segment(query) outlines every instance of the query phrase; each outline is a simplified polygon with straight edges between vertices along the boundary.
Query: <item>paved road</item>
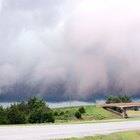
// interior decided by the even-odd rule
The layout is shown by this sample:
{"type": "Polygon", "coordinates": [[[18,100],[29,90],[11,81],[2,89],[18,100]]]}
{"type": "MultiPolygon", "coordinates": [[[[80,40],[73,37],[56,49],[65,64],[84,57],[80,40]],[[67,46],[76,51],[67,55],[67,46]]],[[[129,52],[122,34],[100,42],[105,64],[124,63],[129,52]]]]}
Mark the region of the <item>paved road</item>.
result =
{"type": "Polygon", "coordinates": [[[80,137],[92,135],[101,134],[106,134],[114,132],[129,130],[133,130],[137,129],[140,130],[140,121],[133,121],[129,122],[116,122],[104,123],[86,124],[76,124],[58,125],[40,125],[22,126],[1,126],[0,129],[0,140],[41,140],[56,139],[74,137],[80,137]]]}

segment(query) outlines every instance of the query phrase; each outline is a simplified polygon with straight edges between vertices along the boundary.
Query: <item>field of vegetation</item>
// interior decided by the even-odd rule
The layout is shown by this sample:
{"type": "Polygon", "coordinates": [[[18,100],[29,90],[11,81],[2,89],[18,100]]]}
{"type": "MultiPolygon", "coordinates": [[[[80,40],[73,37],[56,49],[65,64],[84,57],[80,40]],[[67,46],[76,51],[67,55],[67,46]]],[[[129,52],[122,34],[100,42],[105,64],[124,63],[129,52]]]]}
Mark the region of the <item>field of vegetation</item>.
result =
{"type": "Polygon", "coordinates": [[[127,110],[127,113],[129,117],[140,117],[140,111],[131,110],[127,110]]]}
{"type": "Polygon", "coordinates": [[[64,121],[84,120],[90,121],[91,120],[96,120],[111,119],[119,117],[115,114],[108,111],[99,106],[94,105],[90,105],[88,106],[77,107],[73,107],[57,108],[53,109],[54,115],[55,120],[58,121],[62,121],[66,120],[64,121]]]}
{"type": "MultiPolygon", "coordinates": [[[[91,105],[87,106],[77,107],[73,107],[57,108],[53,109],[55,121],[58,122],[62,122],[67,121],[65,122],[71,121],[75,121],[79,120],[82,121],[82,120],[86,121],[97,120],[101,120],[112,119],[121,118],[120,116],[115,113],[108,111],[97,105],[91,105]]],[[[127,103],[131,102],[131,98],[128,96],[124,95],[122,96],[109,96],[107,100],[106,99],[106,103],[127,103]]],[[[133,112],[129,111],[128,112],[128,116],[130,113],[130,116],[136,115],[133,112]]],[[[117,109],[116,111],[118,111],[117,109]]],[[[137,113],[136,111],[135,113],[137,113]]]]}
{"type": "MultiPolygon", "coordinates": [[[[0,124],[18,124],[37,123],[52,123],[57,122],[57,123],[69,122],[88,121],[103,120],[120,118],[120,116],[112,112],[108,111],[104,109],[98,105],[90,105],[86,106],[72,107],[56,108],[52,109],[48,107],[43,99],[39,99],[36,97],[31,97],[29,100],[20,102],[21,103],[13,104],[10,107],[4,108],[1,106],[0,107],[0,124]]],[[[131,102],[131,99],[127,96],[118,96],[120,97],[114,96],[109,96],[106,102],[109,103],[127,102],[131,102]]],[[[135,111],[129,110],[131,111],[127,111],[129,117],[130,116],[136,116],[137,113],[139,117],[140,116],[140,112],[139,111],[135,111]]],[[[136,108],[132,110],[136,110],[138,108],[136,108]]]]}
{"type": "Polygon", "coordinates": [[[68,122],[77,121],[75,122],[82,121],[101,120],[117,118],[120,117],[115,114],[108,111],[97,105],[93,105],[77,107],[72,107],[58,108],[52,109],[48,107],[42,99],[39,99],[35,97],[31,97],[27,102],[23,101],[17,104],[12,104],[10,107],[4,108],[1,106],[0,107],[0,124],[21,124],[34,123],[38,123],[59,122],[68,122]]]}
{"type": "Polygon", "coordinates": [[[64,140],[140,140],[140,130],[136,130],[138,131],[132,131],[124,132],[114,133],[107,135],[99,135],[91,137],[78,138],[74,138],[66,139],[64,140]]]}

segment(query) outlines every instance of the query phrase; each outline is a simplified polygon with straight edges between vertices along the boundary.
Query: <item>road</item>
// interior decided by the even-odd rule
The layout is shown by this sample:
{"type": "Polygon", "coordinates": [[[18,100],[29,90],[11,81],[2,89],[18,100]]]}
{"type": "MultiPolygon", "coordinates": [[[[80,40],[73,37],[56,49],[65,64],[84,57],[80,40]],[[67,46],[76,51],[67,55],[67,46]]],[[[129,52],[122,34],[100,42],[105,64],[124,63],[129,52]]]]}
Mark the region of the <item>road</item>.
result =
{"type": "Polygon", "coordinates": [[[115,132],[130,130],[140,130],[140,121],[130,121],[128,122],[116,122],[102,123],[78,124],[73,124],[55,125],[32,125],[26,126],[28,125],[18,126],[1,126],[0,129],[0,140],[41,140],[56,139],[74,137],[79,137],[95,135],[100,134],[106,134],[110,133],[115,132]]]}

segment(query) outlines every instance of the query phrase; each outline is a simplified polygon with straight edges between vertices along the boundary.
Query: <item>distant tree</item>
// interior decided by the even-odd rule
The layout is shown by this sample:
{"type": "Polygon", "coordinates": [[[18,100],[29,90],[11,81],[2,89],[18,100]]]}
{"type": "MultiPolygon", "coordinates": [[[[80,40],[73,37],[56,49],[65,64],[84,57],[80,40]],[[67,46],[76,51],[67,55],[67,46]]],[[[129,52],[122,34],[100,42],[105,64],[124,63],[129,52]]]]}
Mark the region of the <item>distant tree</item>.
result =
{"type": "Polygon", "coordinates": [[[75,112],[75,116],[77,119],[81,119],[82,117],[81,113],[78,111],[75,112]]]}
{"type": "Polygon", "coordinates": [[[59,116],[59,114],[56,110],[54,113],[54,116],[59,116]]]}
{"type": "Polygon", "coordinates": [[[121,101],[119,97],[117,96],[109,96],[107,100],[106,99],[106,103],[120,103],[121,101]]]}
{"type": "Polygon", "coordinates": [[[70,113],[69,110],[66,110],[65,114],[66,113],[70,113]]]}
{"type": "Polygon", "coordinates": [[[127,103],[132,102],[130,97],[126,95],[122,96],[119,96],[120,99],[122,103],[127,103]]]}
{"type": "Polygon", "coordinates": [[[134,107],[133,110],[135,111],[139,111],[139,107],[134,107]]]}
{"type": "Polygon", "coordinates": [[[32,110],[36,108],[36,109],[42,107],[46,107],[46,105],[44,101],[43,100],[36,97],[33,97],[29,99],[27,103],[28,106],[30,110],[32,110]]]}
{"type": "Polygon", "coordinates": [[[86,113],[86,111],[84,107],[82,106],[77,110],[82,114],[86,113]]]}
{"type": "Polygon", "coordinates": [[[127,103],[131,102],[131,98],[129,96],[123,95],[125,96],[109,96],[107,100],[106,99],[106,103],[127,103]]]}
{"type": "Polygon", "coordinates": [[[60,117],[61,116],[65,114],[62,110],[60,113],[60,117]]]}

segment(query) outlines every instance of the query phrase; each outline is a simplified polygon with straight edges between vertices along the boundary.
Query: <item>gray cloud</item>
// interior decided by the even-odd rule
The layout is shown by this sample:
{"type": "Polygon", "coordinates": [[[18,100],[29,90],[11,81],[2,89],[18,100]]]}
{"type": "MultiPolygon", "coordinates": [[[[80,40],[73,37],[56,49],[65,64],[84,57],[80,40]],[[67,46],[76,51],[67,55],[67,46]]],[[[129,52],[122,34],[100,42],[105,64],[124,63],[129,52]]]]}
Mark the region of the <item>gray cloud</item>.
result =
{"type": "MultiPolygon", "coordinates": [[[[99,93],[110,94],[119,94],[126,93],[132,95],[137,93],[138,94],[140,90],[140,40],[140,13],[139,6],[140,2],[137,0],[117,0],[113,1],[109,0],[106,1],[102,0],[74,0],[19,0],[0,0],[0,79],[0,95],[14,93],[15,86],[26,86],[36,90],[36,93],[29,89],[31,96],[33,94],[43,96],[50,96],[49,93],[51,87],[58,87],[55,85],[63,85],[63,91],[66,96],[70,94],[74,97],[79,98],[86,98],[91,95],[99,93]]],[[[55,96],[59,97],[61,93],[56,90],[61,88],[54,88],[52,92],[56,92],[55,96]]],[[[16,94],[22,95],[20,92],[16,94]]]]}

